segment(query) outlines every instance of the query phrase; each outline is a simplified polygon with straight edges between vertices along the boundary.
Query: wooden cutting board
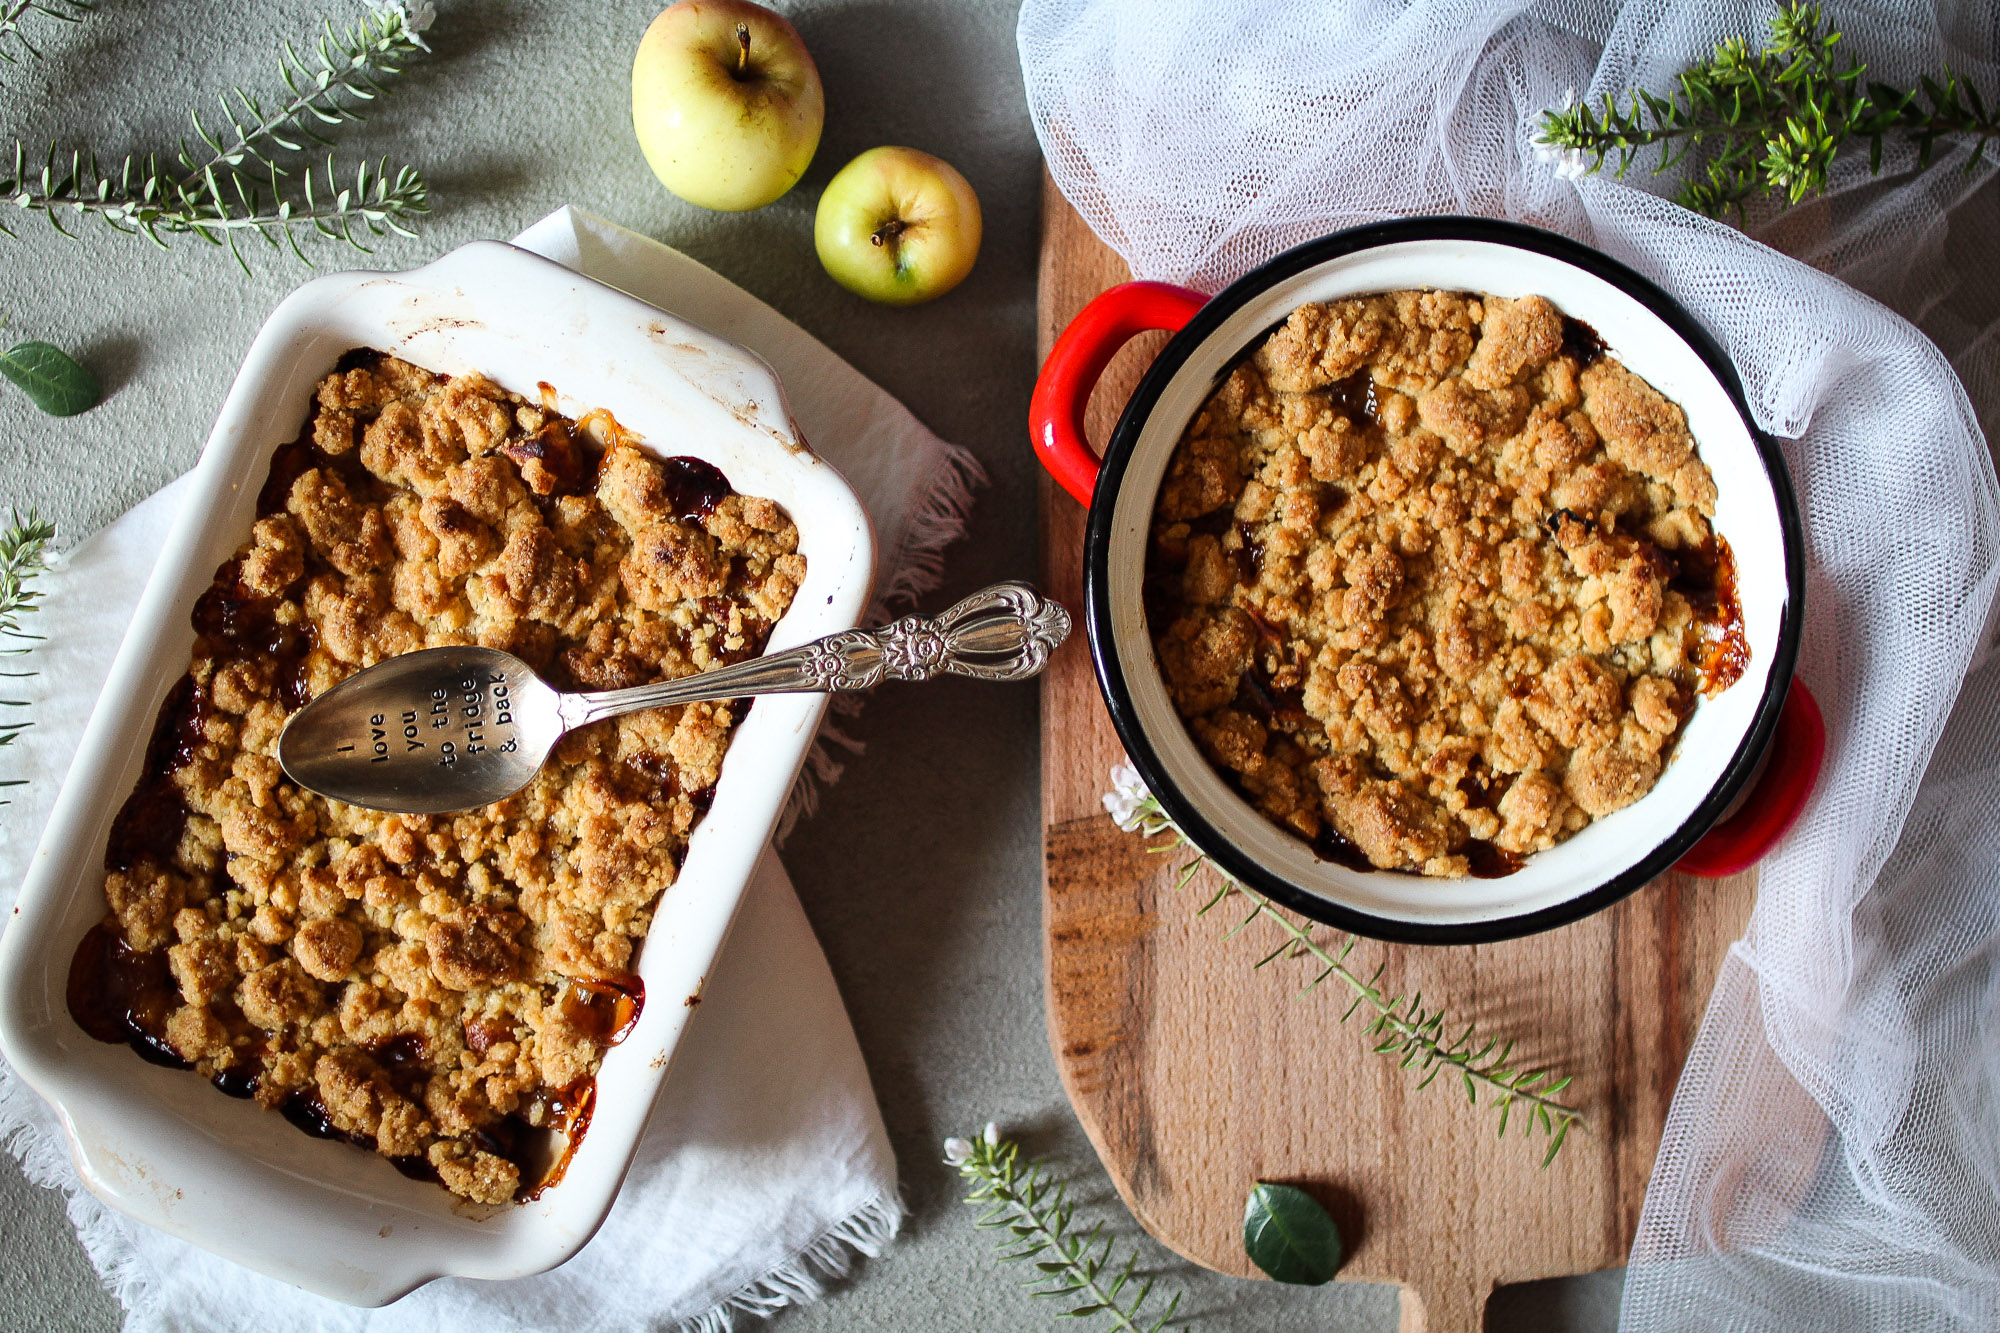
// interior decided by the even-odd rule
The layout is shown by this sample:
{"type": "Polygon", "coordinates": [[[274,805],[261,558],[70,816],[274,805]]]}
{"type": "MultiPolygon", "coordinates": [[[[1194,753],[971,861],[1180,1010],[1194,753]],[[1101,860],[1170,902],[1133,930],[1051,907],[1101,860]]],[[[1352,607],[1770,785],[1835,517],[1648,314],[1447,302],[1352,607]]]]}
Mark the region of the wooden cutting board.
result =
{"type": "MultiPolygon", "coordinates": [[[[1176,895],[1170,865],[1114,826],[1099,802],[1121,753],[1079,631],[1056,656],[1042,687],[1046,998],[1049,1038],[1071,1103],[1120,1193],[1146,1231],[1188,1259],[1228,1274],[1258,1276],[1240,1246],[1243,1202],[1256,1180],[1299,1183],[1332,1209],[1349,1247],[1341,1279],[1402,1284],[1402,1333],[1477,1333],[1496,1285],[1613,1267],[1625,1262],[1673,1088],[1724,953],[1746,925],[1755,891],[1754,872],[1719,881],[1668,874],[1611,909],[1552,933],[1496,945],[1438,948],[1359,943],[1349,963],[1365,973],[1381,961],[1391,991],[1419,991],[1490,1034],[1518,1039],[1517,1059],[1575,1074],[1569,1094],[1589,1123],[1543,1171],[1541,1139],[1495,1138],[1496,1112],[1471,1106],[1446,1078],[1423,1090],[1389,1058],[1375,1055],[1333,984],[1298,999],[1306,962],[1252,966],[1281,940],[1263,921],[1224,943],[1232,918],[1195,916],[1208,875],[1176,895]]],[[[1088,299],[1130,273],[1045,181],[1039,300],[1041,353],[1088,299]]],[[[1081,609],[1083,510],[1044,475],[1040,495],[1043,586],[1067,606],[1081,609]]],[[[1162,335],[1146,335],[1114,361],[1091,406],[1091,439],[1101,445],[1162,335]]]]}

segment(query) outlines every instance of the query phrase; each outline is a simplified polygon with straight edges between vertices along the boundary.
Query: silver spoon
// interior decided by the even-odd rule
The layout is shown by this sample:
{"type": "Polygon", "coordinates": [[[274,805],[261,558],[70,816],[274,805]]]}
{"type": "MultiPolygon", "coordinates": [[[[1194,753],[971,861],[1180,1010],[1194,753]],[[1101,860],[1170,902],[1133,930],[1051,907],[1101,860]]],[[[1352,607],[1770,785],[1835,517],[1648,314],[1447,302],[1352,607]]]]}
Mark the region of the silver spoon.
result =
{"type": "Polygon", "coordinates": [[[687,677],[615,691],[565,695],[542,681],[528,664],[508,652],[479,646],[441,647],[396,656],[359,672],[305,705],[289,720],[279,740],[279,762],[290,780],[323,796],[371,809],[428,815],[467,810],[505,799],[529,784],[563,735],[586,724],[643,709],[772,693],[863,690],[887,679],[922,681],[944,673],[1007,682],[1037,675],[1070,632],[1069,614],[1024,583],[1007,581],[977,592],[930,621],[911,615],[874,631],[846,630],[782,652],[687,677]]]}

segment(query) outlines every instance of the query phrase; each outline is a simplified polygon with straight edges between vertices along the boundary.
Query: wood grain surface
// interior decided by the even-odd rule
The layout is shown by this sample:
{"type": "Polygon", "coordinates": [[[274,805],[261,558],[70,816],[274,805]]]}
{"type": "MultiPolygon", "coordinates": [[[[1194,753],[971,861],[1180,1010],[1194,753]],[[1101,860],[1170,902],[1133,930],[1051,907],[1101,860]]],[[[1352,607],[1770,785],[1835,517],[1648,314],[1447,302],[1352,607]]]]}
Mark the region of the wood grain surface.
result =
{"type": "MultiPolygon", "coordinates": [[[[1555,932],[1496,945],[1432,948],[1361,942],[1350,961],[1363,970],[1382,962],[1387,987],[1421,991],[1488,1033],[1519,1038],[1518,1059],[1576,1075],[1569,1093],[1588,1119],[1546,1171],[1539,1140],[1495,1139],[1496,1113],[1471,1106],[1447,1079],[1419,1091],[1412,1075],[1372,1051],[1332,985],[1299,999],[1306,962],[1252,966],[1281,941],[1264,921],[1223,942],[1230,920],[1196,916],[1204,880],[1175,895],[1170,864],[1112,825],[1099,800],[1121,755],[1079,632],[1056,656],[1042,687],[1046,1006],[1049,1037],[1071,1102],[1120,1193],[1147,1231],[1190,1260],[1230,1274],[1257,1276],[1240,1246],[1243,1202],[1256,1180],[1298,1183],[1330,1207],[1349,1246],[1342,1279],[1401,1283],[1403,1333],[1479,1331],[1495,1286],[1623,1264],[1675,1082],[1725,950],[1742,932],[1754,895],[1754,873],[1714,882],[1670,873],[1609,910],[1555,932]]],[[[1079,308],[1129,273],[1046,181],[1039,300],[1042,354],[1079,308]]],[[[1045,476],[1041,481],[1042,585],[1069,608],[1080,609],[1083,510],[1045,476]]],[[[1091,405],[1091,438],[1100,445],[1162,336],[1147,334],[1114,360],[1091,405]]]]}

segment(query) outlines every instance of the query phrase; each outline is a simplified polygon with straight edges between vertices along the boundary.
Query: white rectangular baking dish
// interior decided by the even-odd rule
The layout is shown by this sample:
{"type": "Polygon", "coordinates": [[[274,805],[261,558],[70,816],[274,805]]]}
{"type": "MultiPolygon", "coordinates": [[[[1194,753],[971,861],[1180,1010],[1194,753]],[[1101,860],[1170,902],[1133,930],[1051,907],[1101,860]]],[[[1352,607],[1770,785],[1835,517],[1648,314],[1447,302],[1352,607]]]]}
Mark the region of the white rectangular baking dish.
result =
{"type": "Polygon", "coordinates": [[[679,879],[663,897],[637,962],[647,997],[635,1030],[604,1058],[591,1125],[562,1182],[531,1203],[482,1208],[400,1174],[380,1156],[305,1135],[279,1115],[222,1095],[193,1073],[157,1067],[82,1032],[67,1012],[64,987],[75,945],[105,914],[102,861],[112,819],[138,779],[157,710],[192,655],[191,607],[248,532],[272,452],[299,435],[317,382],[349,348],[373,346],[444,374],[481,373],[533,401],[549,383],[567,416],[602,407],[660,456],[693,455],[717,465],[739,492],[776,499],[797,522],[808,575],[766,649],[772,652],[856,625],[870,597],[874,542],[865,509],[843,478],[800,439],[775,373],[748,351],[542,258],[500,243],[479,242],[408,274],[337,274],[308,283],[280,304],[251,346],[197,467],[192,492],[146,588],[53,811],[0,949],[0,1042],[22,1076],[60,1112],[83,1183],[114,1208],[251,1268],[352,1305],[381,1305],[438,1276],[509,1279],[553,1268],[583,1246],[608,1212],[697,996],[820,723],[826,695],[767,695],[750,706],[722,766],[711,809],[694,832],[679,879]]]}

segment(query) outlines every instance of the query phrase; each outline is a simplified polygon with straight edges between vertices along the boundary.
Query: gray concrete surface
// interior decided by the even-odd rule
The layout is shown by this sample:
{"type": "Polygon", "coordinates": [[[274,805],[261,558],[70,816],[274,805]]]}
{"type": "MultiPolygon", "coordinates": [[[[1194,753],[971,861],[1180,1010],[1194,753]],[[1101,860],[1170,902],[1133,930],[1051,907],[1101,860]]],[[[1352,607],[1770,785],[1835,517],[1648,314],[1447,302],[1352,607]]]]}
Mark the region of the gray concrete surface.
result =
{"type": "MultiPolygon", "coordinates": [[[[510,235],[558,205],[572,202],[681,247],[773,303],[900,397],[940,434],[973,448],[993,476],[937,600],[1033,567],[1033,472],[1023,423],[1033,372],[1038,161],[1014,59],[1012,0],[795,0],[787,4],[824,72],[830,114],[819,158],[800,187],[766,211],[712,215],[675,202],[650,177],[628,129],[627,76],[632,49],[659,0],[558,4],[511,0],[441,0],[435,50],[366,126],[342,135],[344,158],[384,155],[421,164],[435,189],[436,209],[419,240],[384,243],[373,264],[406,268],[468,239],[510,235]],[[880,143],[906,143],[943,154],[968,174],[986,207],[986,249],[966,286],[938,304],[904,312],[868,306],[824,277],[811,251],[811,213],[824,182],[855,153],[880,143]]],[[[901,1240],[819,1304],[780,1314],[777,1329],[956,1330],[1042,1327],[1052,1310],[1031,1302],[992,1261],[938,1155],[941,1138],[997,1119],[1075,1174],[1090,1211],[1130,1238],[1138,1231],[1112,1195],[1063,1099],[1043,1034],[1039,948],[1036,702],[1032,689],[947,684],[880,695],[854,730],[868,746],[785,854],[848,1002],[900,1158],[911,1219],[901,1240]]],[[[0,241],[0,302],[11,336],[47,338],[75,351],[107,381],[108,402],[75,420],[51,421],[0,385],[0,504],[36,505],[79,540],[191,465],[243,349],[267,311],[306,274],[288,257],[258,252],[246,278],[226,256],[182,240],[169,252],[94,228],[66,241],[34,219],[7,216],[22,234],[0,241]]],[[[98,14],[75,30],[40,25],[46,60],[0,68],[0,127],[30,143],[91,144],[105,158],[172,144],[190,108],[227,83],[273,88],[272,48],[358,6],[346,0],[100,0],[98,14]]],[[[110,1329],[119,1318],[69,1231],[59,1196],[24,1184],[10,1159],[0,1158],[0,1329],[110,1329]]],[[[1141,1252],[1201,1326],[1245,1330],[1392,1330],[1394,1289],[1345,1283],[1310,1291],[1234,1281],[1193,1269],[1141,1236],[1141,1252]]],[[[1492,1328],[1552,1330],[1613,1327],[1616,1274],[1503,1291],[1492,1328]]],[[[323,267],[351,267],[355,258],[323,244],[310,252],[323,267]]]]}

